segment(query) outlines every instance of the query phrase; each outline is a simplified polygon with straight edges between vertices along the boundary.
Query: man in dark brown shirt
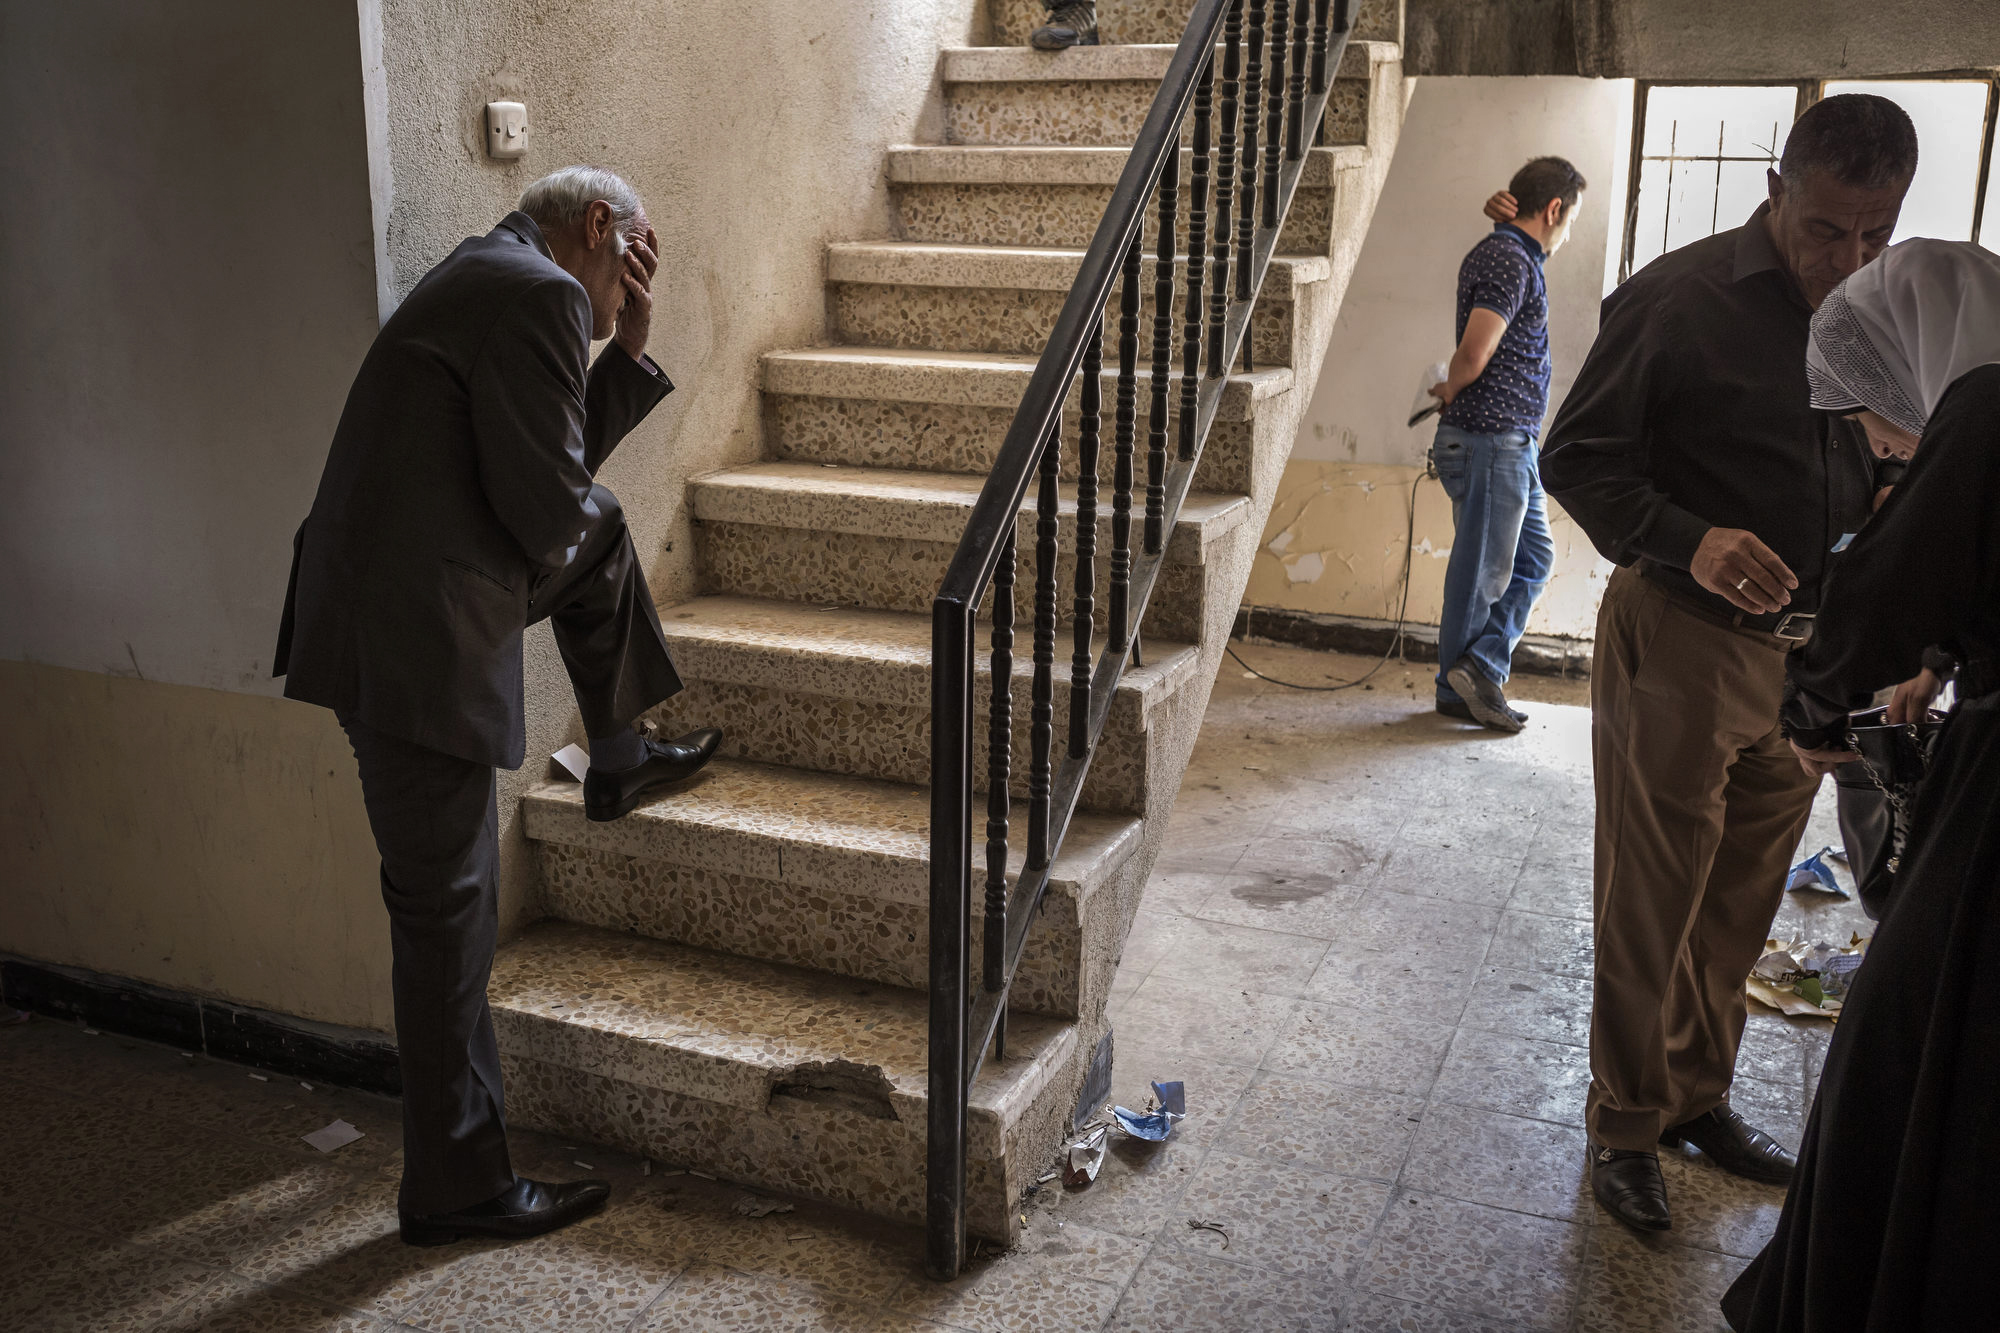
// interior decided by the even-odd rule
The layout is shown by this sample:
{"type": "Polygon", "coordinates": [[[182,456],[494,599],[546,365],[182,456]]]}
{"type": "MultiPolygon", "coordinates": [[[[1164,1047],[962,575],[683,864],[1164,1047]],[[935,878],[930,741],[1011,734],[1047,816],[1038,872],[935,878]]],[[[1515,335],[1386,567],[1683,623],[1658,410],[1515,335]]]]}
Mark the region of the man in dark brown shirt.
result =
{"type": "Polygon", "coordinates": [[[1767,200],[1745,225],[1664,255],[1604,300],[1600,333],[1550,431],[1542,466],[1547,487],[1618,569],[1598,615],[1592,693],[1596,814],[1592,1079],[1586,1112],[1594,1194],[1621,1221],[1652,1230],[1671,1225],[1656,1145],[1692,1142],[1725,1169],[1765,1182],[1789,1181],[1793,1156],[1730,1109],[1728,1096],[1746,1015],[1744,980],[1761,951],[1819,783],[1803,774],[1776,727],[1787,652],[1808,637],[1832,550],[1867,519],[1876,487],[1872,456],[1849,423],[1811,410],[1804,364],[1810,314],[1829,289],[1888,245],[1917,157],[1910,119],[1887,99],[1853,94],[1819,101],[1793,127],[1767,200]]]}

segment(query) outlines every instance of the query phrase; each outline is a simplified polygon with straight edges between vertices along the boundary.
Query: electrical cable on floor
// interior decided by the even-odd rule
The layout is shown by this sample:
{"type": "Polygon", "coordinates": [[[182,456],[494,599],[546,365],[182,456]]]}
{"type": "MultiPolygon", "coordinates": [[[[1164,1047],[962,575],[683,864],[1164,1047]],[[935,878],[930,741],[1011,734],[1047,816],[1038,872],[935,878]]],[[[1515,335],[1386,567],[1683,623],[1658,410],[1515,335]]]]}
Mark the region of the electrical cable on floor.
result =
{"type": "MultiPolygon", "coordinates": [[[[1405,557],[1402,575],[1402,595],[1397,624],[1388,649],[1369,671],[1355,680],[1329,685],[1307,685],[1275,679],[1251,667],[1232,647],[1225,644],[1225,652],[1253,676],[1268,683],[1296,690],[1319,692],[1335,692],[1360,686],[1376,675],[1401,648],[1407,621],[1407,610],[1414,555],[1414,520],[1417,492],[1423,481],[1436,476],[1434,466],[1427,461],[1425,469],[1412,482],[1408,505],[1405,557]]],[[[1249,615],[1246,611],[1245,634],[1249,633],[1249,615]]]]}

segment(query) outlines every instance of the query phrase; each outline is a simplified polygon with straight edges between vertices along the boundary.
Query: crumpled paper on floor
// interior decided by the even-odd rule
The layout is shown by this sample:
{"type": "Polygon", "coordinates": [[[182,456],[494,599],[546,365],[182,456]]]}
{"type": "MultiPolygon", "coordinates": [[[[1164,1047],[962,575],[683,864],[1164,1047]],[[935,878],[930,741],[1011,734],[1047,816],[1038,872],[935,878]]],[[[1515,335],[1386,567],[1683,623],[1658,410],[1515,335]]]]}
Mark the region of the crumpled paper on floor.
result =
{"type": "Polygon", "coordinates": [[[1856,934],[1845,947],[1822,941],[1812,942],[1767,940],[1766,951],[1754,966],[1745,986],[1749,996],[1788,1015],[1837,1019],[1852,977],[1865,955],[1867,940],[1856,934]]]}
{"type": "Polygon", "coordinates": [[[1117,1105],[1112,1108],[1112,1114],[1121,1129],[1130,1136],[1150,1141],[1163,1141],[1170,1135],[1175,1124],[1186,1116],[1184,1082],[1155,1082],[1151,1084],[1157,1104],[1142,1114],[1117,1105]]]}
{"type": "Polygon", "coordinates": [[[1809,890],[1829,893],[1844,900],[1852,895],[1841,884],[1828,862],[1833,852],[1832,847],[1825,847],[1791,868],[1787,884],[1787,891],[1809,890]]]}
{"type": "Polygon", "coordinates": [[[1085,1186],[1093,1182],[1101,1171],[1106,1154],[1109,1126],[1101,1124],[1070,1144],[1064,1162],[1062,1175],[1064,1184],[1072,1187],[1085,1186]]]}

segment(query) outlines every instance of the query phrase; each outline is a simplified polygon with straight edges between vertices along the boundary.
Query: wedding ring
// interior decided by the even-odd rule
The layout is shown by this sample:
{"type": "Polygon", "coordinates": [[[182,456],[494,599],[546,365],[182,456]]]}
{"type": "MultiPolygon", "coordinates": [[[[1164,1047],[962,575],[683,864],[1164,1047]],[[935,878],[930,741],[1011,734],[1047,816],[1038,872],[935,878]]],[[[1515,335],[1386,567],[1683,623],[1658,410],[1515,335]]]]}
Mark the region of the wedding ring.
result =
{"type": "Polygon", "coordinates": [[[1735,585],[1735,589],[1740,592],[1743,591],[1749,580],[1747,575],[1735,585]]]}

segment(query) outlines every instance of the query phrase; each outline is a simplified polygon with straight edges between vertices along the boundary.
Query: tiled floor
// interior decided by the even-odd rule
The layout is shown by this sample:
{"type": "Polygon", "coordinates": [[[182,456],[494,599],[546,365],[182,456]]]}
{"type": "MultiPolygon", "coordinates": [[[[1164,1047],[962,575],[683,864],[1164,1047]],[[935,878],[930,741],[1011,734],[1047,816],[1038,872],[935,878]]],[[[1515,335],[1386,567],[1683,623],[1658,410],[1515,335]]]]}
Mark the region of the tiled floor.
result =
{"type": "MultiPolygon", "coordinates": [[[[1677,1224],[1662,1244],[1640,1241],[1598,1214],[1583,1183],[1582,1101],[1589,987],[1589,764],[1580,685],[1519,681],[1533,720],[1523,736],[1504,739],[1435,718],[1422,672],[1386,669],[1369,690],[1309,696],[1250,680],[1226,664],[1115,994],[1118,1100],[1137,1105],[1150,1077],[1185,1079],[1193,1113],[1166,1145],[1117,1144],[1097,1184],[1076,1193],[1050,1186],[1029,1199],[1023,1244],[942,1287],[920,1276],[917,1235],[810,1205],[755,1219],[735,1211],[746,1191],[661,1169],[591,1146],[518,1135],[518,1165],[530,1174],[611,1176],[615,1204],[592,1222],[528,1245],[405,1249],[394,1236],[395,1105],[43,1021],[0,1029],[0,1327],[27,1333],[61,1330],[1050,1330],[1621,1330],[1719,1330],[1715,1299],[1772,1226],[1782,1195],[1671,1154],[1665,1164],[1677,1224]],[[339,1116],[368,1136],[324,1157],[297,1138],[339,1116]]],[[[1795,1144],[1829,1029],[1764,1013],[1752,1018],[1734,1100],[1757,1122],[1795,1144]]],[[[1270,674],[1309,682],[1351,669],[1352,660],[1258,646],[1243,651],[1270,674]]],[[[1852,906],[1789,900],[1780,926],[1838,938],[1866,924],[1852,906]]],[[[1830,809],[1817,812],[1809,843],[1833,842],[1830,809]]]]}

